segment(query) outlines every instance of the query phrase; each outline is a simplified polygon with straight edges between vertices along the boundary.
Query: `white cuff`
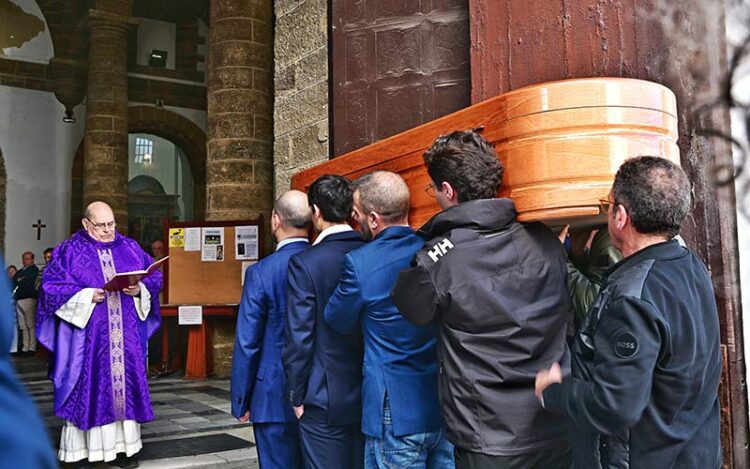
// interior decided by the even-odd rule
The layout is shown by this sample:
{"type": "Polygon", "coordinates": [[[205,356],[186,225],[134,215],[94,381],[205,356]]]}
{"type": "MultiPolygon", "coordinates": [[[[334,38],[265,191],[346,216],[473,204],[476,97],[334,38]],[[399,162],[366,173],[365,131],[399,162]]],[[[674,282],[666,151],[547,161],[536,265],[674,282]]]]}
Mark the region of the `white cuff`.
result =
{"type": "Polygon", "coordinates": [[[140,297],[134,297],[134,303],[136,311],[139,317],[143,321],[145,321],[151,309],[151,294],[143,283],[139,281],[140,291],[140,297]]]}
{"type": "Polygon", "coordinates": [[[92,313],[96,304],[92,302],[93,296],[96,289],[92,288],[84,288],[74,295],[61,307],[54,313],[61,319],[72,324],[77,327],[82,328],[86,327],[92,313]]]}

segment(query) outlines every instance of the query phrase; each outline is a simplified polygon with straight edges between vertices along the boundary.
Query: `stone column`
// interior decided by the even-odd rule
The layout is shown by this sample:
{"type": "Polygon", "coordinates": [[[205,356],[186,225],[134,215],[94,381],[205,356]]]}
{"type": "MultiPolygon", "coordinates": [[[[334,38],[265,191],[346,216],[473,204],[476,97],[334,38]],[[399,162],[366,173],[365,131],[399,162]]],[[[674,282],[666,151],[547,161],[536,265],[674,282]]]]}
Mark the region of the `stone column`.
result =
{"type": "MultiPolygon", "coordinates": [[[[207,103],[207,193],[206,219],[211,220],[233,220],[250,219],[262,214],[268,224],[273,201],[272,124],[272,0],[210,0],[210,18],[208,48],[207,103]]],[[[231,357],[234,338],[234,321],[215,321],[212,333],[214,372],[220,376],[228,376],[231,371],[231,357]]],[[[266,246],[270,247],[270,240],[266,234],[266,246]]]]}
{"type": "Polygon", "coordinates": [[[269,219],[273,199],[272,128],[272,0],[211,0],[208,50],[207,151],[207,197],[206,218],[211,220],[249,219],[262,214],[269,219]]]}
{"type": "Polygon", "coordinates": [[[90,9],[84,23],[89,33],[89,49],[86,116],[83,198],[84,206],[95,200],[106,201],[111,207],[122,230],[127,230],[128,176],[128,110],[127,65],[128,35],[137,23],[133,18],[90,9]]]}

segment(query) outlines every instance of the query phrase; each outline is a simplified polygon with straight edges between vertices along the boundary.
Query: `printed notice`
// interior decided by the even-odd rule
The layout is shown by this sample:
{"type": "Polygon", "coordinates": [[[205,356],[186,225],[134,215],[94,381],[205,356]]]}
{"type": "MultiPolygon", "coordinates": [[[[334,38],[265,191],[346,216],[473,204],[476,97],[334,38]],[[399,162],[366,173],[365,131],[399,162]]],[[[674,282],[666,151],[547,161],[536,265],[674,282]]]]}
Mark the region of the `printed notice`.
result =
{"type": "Polygon", "coordinates": [[[235,226],[235,259],[240,260],[249,260],[258,258],[258,226],[235,226]]]}
{"type": "Polygon", "coordinates": [[[178,325],[202,325],[202,306],[178,306],[178,325]]]}
{"type": "Polygon", "coordinates": [[[241,285],[245,286],[244,285],[245,278],[247,269],[252,265],[256,263],[258,261],[244,261],[242,262],[241,275],[241,285]]]}
{"type": "Polygon", "coordinates": [[[224,260],[224,227],[204,227],[202,230],[202,235],[201,260],[208,262],[216,262],[224,260]]]}
{"type": "Polygon", "coordinates": [[[185,230],[182,228],[169,228],[169,248],[184,247],[185,245],[185,230]]]}
{"type": "Polygon", "coordinates": [[[201,229],[197,227],[195,228],[186,228],[185,231],[184,247],[184,251],[201,251],[201,229]]]}

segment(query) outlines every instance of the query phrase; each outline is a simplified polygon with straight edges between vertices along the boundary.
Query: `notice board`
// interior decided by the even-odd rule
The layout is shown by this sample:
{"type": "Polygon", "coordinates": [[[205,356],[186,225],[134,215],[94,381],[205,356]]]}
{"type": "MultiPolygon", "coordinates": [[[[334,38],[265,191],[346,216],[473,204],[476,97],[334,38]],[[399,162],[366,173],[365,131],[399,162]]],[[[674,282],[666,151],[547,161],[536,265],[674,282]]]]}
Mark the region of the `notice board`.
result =
{"type": "Polygon", "coordinates": [[[165,278],[164,303],[175,305],[197,305],[236,304],[240,302],[244,272],[246,268],[265,256],[264,248],[265,244],[263,217],[255,220],[204,222],[172,222],[165,224],[166,254],[170,256],[165,268],[165,278]]]}

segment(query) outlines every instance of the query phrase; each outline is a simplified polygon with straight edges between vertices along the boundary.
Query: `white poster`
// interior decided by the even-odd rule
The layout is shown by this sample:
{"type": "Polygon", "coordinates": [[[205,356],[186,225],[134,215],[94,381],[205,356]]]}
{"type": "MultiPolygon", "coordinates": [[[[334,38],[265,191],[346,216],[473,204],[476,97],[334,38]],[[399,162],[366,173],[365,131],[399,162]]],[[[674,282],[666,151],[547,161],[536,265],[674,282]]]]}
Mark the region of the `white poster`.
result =
{"type": "Polygon", "coordinates": [[[201,251],[201,229],[197,227],[193,228],[186,228],[184,234],[185,234],[184,245],[184,251],[201,251]]]}
{"type": "Polygon", "coordinates": [[[235,226],[235,258],[238,260],[243,260],[258,259],[258,226],[235,226]]]}
{"type": "Polygon", "coordinates": [[[215,262],[224,260],[224,227],[203,227],[202,232],[201,241],[202,239],[201,258],[202,261],[215,262]]]}
{"type": "Polygon", "coordinates": [[[202,306],[178,306],[178,325],[202,325],[202,306]]]}

